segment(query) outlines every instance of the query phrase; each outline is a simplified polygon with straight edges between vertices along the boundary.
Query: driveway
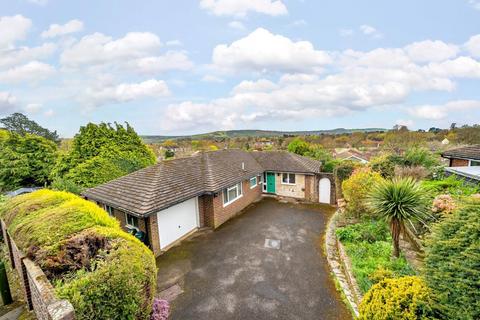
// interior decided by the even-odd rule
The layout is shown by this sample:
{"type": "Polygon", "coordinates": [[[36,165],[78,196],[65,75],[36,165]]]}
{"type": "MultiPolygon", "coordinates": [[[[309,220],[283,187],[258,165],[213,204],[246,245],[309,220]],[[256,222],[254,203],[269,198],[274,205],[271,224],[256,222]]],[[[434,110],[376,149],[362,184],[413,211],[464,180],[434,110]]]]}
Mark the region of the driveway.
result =
{"type": "Polygon", "coordinates": [[[310,205],[281,203],[274,199],[267,198],[248,207],[243,214],[229,221],[215,231],[204,232],[172,249],[157,259],[158,270],[158,294],[171,301],[171,319],[323,319],[352,319],[351,315],[341,300],[330,277],[327,262],[322,250],[323,236],[327,221],[332,212],[332,208],[319,205],[310,205]]]}

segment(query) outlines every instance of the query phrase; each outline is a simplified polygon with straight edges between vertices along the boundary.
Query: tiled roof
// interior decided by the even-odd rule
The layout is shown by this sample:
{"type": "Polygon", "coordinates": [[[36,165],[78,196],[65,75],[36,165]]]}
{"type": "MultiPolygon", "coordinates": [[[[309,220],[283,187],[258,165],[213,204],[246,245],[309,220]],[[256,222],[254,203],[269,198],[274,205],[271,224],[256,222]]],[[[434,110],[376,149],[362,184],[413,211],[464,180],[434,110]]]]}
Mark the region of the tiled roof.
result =
{"type": "Polygon", "coordinates": [[[197,154],[191,157],[163,161],[157,164],[135,172],[91,189],[87,190],[82,194],[86,197],[138,215],[145,216],[204,193],[212,193],[259,174],[265,171],[282,171],[302,173],[319,173],[321,163],[317,161],[286,152],[248,152],[230,149],[197,154]]]}
{"type": "Polygon", "coordinates": [[[473,145],[449,150],[442,153],[442,157],[451,158],[462,158],[467,159],[480,160],[480,144],[476,144],[478,145],[473,145]]]}

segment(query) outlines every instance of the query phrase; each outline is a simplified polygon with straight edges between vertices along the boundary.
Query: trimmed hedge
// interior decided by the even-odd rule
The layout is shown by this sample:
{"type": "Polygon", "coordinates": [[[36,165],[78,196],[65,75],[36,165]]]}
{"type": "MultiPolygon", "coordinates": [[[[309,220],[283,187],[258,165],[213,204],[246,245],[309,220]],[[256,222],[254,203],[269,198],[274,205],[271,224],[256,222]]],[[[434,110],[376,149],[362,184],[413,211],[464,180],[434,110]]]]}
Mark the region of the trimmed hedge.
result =
{"type": "Polygon", "coordinates": [[[8,201],[0,210],[0,215],[7,225],[9,232],[19,248],[40,265],[52,282],[59,297],[68,299],[74,307],[77,319],[149,319],[156,286],[156,264],[152,252],[137,239],[121,230],[118,221],[108,216],[106,212],[93,203],[69,193],[47,190],[41,190],[36,192],[16,197],[8,201]]]}

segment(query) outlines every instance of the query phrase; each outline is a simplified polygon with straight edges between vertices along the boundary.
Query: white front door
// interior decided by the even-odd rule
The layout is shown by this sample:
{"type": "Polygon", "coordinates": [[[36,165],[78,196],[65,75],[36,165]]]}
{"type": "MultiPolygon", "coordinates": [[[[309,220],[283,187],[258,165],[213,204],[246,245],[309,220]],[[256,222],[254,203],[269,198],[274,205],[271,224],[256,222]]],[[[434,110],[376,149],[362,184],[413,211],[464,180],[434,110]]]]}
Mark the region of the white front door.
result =
{"type": "Polygon", "coordinates": [[[326,203],[330,204],[331,190],[331,183],[329,179],[327,178],[321,178],[319,184],[319,202],[322,203],[326,203]]]}
{"type": "Polygon", "coordinates": [[[198,198],[195,197],[166,209],[157,213],[157,219],[159,234],[160,248],[163,249],[185,235],[198,227],[198,198]]]}

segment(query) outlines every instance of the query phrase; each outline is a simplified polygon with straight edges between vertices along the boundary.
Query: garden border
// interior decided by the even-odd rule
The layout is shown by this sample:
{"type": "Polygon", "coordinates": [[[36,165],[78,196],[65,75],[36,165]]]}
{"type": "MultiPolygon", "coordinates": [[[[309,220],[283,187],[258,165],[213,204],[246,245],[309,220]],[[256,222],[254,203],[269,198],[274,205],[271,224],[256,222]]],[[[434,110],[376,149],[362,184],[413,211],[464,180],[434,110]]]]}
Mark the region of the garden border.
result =
{"type": "Polygon", "coordinates": [[[362,295],[354,277],[351,267],[351,262],[346,254],[343,246],[337,238],[335,232],[337,225],[338,218],[343,213],[338,209],[332,216],[328,222],[325,239],[325,243],[327,256],[327,260],[333,275],[338,282],[341,289],[349,305],[356,317],[359,316],[358,306],[362,298],[362,295]]]}

